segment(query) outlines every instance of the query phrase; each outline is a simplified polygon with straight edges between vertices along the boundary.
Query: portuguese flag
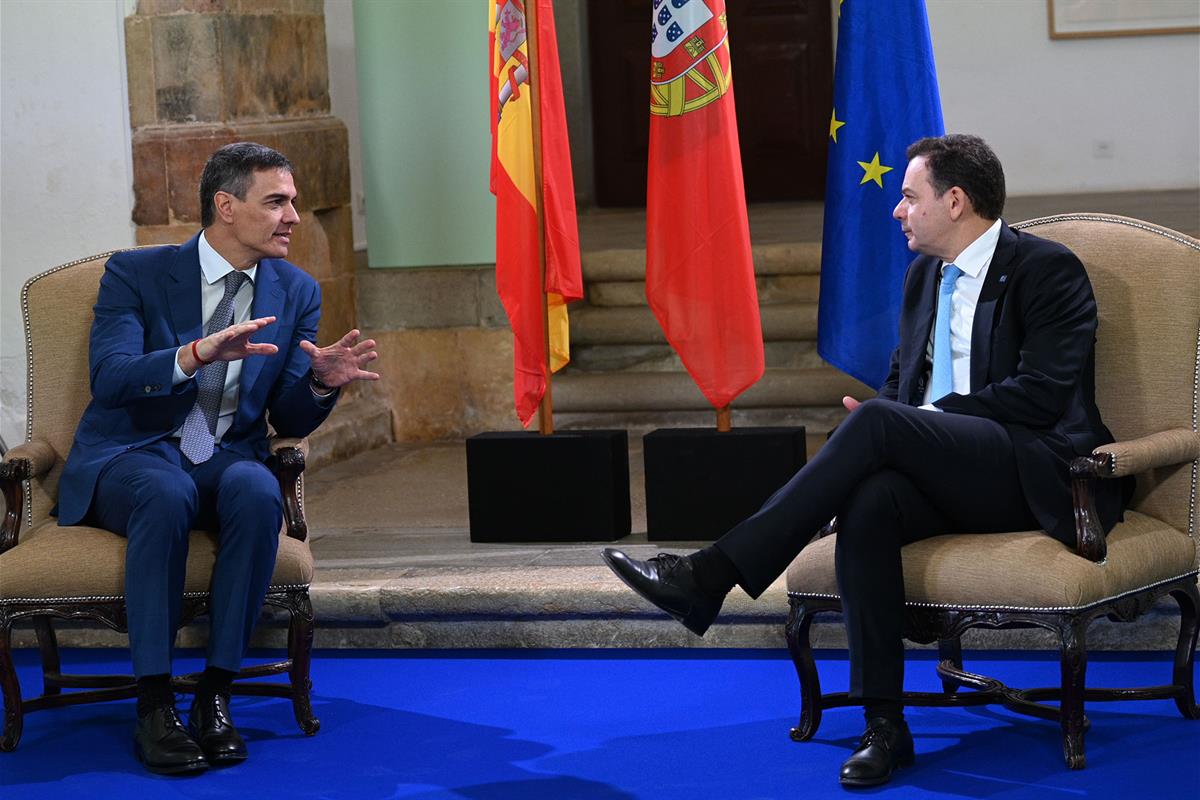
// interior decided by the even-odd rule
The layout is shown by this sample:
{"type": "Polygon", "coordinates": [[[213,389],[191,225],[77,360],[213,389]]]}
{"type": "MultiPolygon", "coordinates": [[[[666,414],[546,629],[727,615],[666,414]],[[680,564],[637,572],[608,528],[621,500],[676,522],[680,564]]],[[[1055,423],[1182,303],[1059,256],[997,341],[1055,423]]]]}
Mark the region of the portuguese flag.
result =
{"type": "Polygon", "coordinates": [[[651,111],[648,166],[646,295],[650,305],[671,345],[707,400],[719,410],[760,378],[764,369],[763,346],[736,124],[725,3],[721,0],[689,0],[685,2],[653,2],[650,83],[651,111]]]}

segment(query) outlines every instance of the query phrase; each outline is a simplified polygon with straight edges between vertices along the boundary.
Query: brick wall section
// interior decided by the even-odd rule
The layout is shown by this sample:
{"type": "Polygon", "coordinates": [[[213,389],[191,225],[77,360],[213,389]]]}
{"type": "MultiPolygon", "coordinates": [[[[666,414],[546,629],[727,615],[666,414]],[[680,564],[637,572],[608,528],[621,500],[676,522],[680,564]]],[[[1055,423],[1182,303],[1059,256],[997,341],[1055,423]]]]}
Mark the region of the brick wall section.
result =
{"type": "Polygon", "coordinates": [[[294,236],[289,259],[311,273],[321,283],[324,305],[318,341],[328,343],[357,325],[355,274],[350,207],[351,197],[346,126],[330,114],[323,0],[139,0],[136,12],[125,20],[133,153],[135,205],[133,214],[139,244],[182,242],[196,233],[200,222],[198,183],[204,161],[213,150],[229,142],[252,140],[282,151],[293,162],[302,220],[294,236]]]}

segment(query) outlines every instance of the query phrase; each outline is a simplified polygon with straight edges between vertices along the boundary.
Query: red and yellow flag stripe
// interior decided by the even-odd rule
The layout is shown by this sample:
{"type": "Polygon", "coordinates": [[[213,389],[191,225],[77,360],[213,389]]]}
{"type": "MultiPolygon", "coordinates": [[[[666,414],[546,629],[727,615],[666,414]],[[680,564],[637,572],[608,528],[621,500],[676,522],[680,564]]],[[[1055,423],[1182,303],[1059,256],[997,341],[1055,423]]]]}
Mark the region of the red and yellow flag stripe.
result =
{"type": "Polygon", "coordinates": [[[548,339],[551,371],[558,371],[570,361],[567,302],[583,297],[573,186],[551,0],[489,0],[490,89],[493,141],[491,188],[497,199],[496,284],[514,333],[514,394],[518,417],[527,425],[546,390],[546,344],[548,339]],[[530,35],[535,37],[536,64],[531,61],[530,35]],[[533,5],[533,26],[527,25],[529,5],[533,5]]]}

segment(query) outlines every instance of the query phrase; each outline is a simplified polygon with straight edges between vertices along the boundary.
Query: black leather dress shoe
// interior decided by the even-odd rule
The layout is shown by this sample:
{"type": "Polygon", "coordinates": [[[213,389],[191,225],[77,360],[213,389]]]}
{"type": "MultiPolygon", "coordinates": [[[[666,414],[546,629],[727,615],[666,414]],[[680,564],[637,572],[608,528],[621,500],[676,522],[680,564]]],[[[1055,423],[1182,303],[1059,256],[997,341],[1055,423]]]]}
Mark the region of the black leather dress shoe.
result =
{"type": "Polygon", "coordinates": [[[136,755],[148,771],[161,774],[176,774],[203,771],[209,766],[203,751],[184,726],[174,705],[157,706],[145,714],[138,716],[134,738],[136,755]]]}
{"type": "Polygon", "coordinates": [[[240,762],[246,759],[247,753],[244,741],[234,726],[229,711],[229,696],[217,693],[205,696],[197,694],[189,713],[189,729],[211,764],[220,765],[240,762]]]}
{"type": "Polygon", "coordinates": [[[645,561],[631,559],[618,549],[606,548],[603,552],[604,559],[613,572],[628,586],[644,598],[666,612],[694,633],[702,636],[716,617],[726,595],[707,593],[700,588],[695,579],[690,562],[685,557],[662,553],[645,561]]]}
{"type": "Polygon", "coordinates": [[[909,766],[914,762],[914,749],[912,737],[907,725],[903,720],[896,724],[885,718],[880,717],[870,720],[855,752],[841,767],[840,782],[843,786],[862,787],[879,785],[889,781],[895,768],[909,766]]]}

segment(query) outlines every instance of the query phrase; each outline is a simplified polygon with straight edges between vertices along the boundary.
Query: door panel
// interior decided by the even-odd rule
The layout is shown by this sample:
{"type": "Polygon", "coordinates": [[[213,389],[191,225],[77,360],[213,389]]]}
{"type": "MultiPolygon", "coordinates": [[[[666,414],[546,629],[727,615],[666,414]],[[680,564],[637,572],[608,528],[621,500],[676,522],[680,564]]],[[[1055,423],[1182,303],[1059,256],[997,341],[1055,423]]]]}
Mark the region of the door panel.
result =
{"type": "MultiPolygon", "coordinates": [[[[739,135],[748,203],[820,199],[823,195],[833,72],[829,0],[728,0],[727,7],[739,135]]],[[[636,206],[645,204],[649,125],[648,92],[649,40],[651,0],[590,0],[588,17],[593,107],[594,159],[597,204],[601,206],[636,206]]]]}

